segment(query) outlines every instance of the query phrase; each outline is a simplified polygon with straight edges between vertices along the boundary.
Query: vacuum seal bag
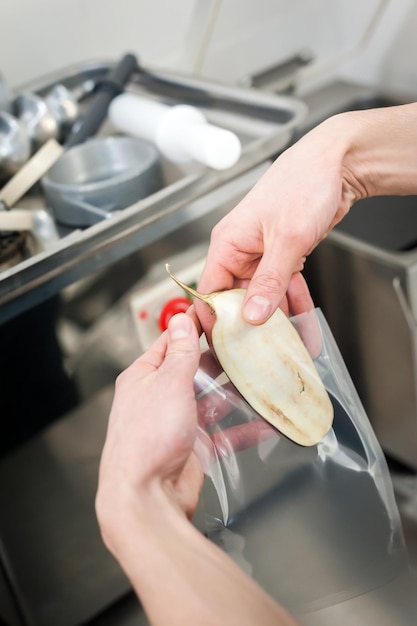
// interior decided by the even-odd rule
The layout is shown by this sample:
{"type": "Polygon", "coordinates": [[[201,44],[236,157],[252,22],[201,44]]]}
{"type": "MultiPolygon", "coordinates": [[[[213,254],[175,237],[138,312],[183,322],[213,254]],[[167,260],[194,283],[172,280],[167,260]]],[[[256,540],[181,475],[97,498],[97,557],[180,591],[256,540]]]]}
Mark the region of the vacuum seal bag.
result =
{"type": "Polygon", "coordinates": [[[386,462],[322,312],[318,309],[291,319],[308,349],[334,406],[334,423],[328,434],[315,446],[303,447],[292,442],[256,414],[228,380],[209,351],[203,352],[195,381],[199,418],[199,432],[196,451],[200,459],[206,458],[206,470],[209,477],[205,482],[201,499],[206,535],[219,545],[268,592],[286,607],[296,613],[312,611],[341,602],[382,586],[407,569],[407,555],[398,511],[386,462]]]}

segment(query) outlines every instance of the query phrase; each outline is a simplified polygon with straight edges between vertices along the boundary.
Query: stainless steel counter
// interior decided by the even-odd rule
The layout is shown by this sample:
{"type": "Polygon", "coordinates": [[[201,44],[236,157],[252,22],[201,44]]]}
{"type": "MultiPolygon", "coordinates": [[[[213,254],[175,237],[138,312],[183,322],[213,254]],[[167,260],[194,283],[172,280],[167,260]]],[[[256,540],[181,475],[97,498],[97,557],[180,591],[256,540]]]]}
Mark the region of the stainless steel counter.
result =
{"type": "Polygon", "coordinates": [[[104,548],[98,532],[94,509],[94,503],[98,466],[112,395],[110,387],[78,410],[53,426],[43,435],[30,442],[0,464],[0,486],[2,506],[0,529],[2,544],[2,558],[7,576],[12,585],[24,624],[73,626],[85,622],[129,591],[129,586],[110,555],[104,548]]]}

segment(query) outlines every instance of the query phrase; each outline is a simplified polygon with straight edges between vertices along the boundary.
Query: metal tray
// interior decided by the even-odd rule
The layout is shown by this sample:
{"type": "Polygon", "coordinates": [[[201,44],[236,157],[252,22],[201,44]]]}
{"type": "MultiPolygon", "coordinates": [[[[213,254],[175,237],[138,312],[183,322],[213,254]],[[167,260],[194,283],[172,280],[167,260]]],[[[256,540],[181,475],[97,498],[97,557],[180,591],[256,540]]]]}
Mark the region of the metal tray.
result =
{"type": "MultiPolygon", "coordinates": [[[[192,104],[202,110],[209,121],[234,131],[240,138],[243,148],[241,157],[235,165],[227,170],[217,171],[195,164],[182,168],[165,164],[165,181],[162,189],[105,220],[88,228],[63,231],[60,240],[46,251],[36,253],[0,273],[0,323],[13,317],[76,281],[104,268],[197,217],[189,208],[192,203],[240,177],[259,164],[275,156],[286,147],[307,113],[306,104],[295,98],[225,85],[170,73],[157,73],[140,69],[132,78],[127,88],[133,92],[171,104],[182,103],[192,104]]],[[[21,87],[18,91],[30,90],[41,95],[57,83],[73,88],[90,79],[97,80],[108,72],[113,65],[105,62],[91,62],[68,69],[21,87]]],[[[37,206],[44,201],[41,192],[35,189],[19,205],[28,207],[37,206]]],[[[207,202],[203,210],[207,212],[215,208],[218,201],[215,194],[213,200],[207,202]]],[[[108,134],[105,122],[99,134],[108,134]]]]}

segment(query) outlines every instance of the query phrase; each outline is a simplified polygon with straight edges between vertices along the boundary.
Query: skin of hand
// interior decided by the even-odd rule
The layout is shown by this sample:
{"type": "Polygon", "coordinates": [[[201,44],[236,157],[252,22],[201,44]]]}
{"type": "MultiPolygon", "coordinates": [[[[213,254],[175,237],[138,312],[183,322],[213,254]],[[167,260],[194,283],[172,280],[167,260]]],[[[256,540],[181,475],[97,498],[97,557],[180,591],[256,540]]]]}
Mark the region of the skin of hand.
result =
{"type": "Polygon", "coordinates": [[[197,411],[193,385],[193,378],[199,363],[200,351],[197,330],[190,316],[180,313],[171,319],[167,330],[150,349],[118,377],[100,466],[96,505],[96,511],[103,540],[130,580],[152,626],[181,626],[188,624],[213,626],[222,623],[235,626],[297,626],[296,621],[235,564],[226,554],[202,535],[188,519],[196,505],[204,475],[192,450],[197,432],[197,411]]]}
{"type": "Polygon", "coordinates": [[[102,455],[99,476],[98,505],[101,519],[105,519],[107,507],[112,521],[117,499],[122,499],[119,508],[124,509],[123,499],[136,498],[137,491],[151,488],[156,481],[188,516],[194,512],[203,478],[202,470],[192,452],[197,426],[197,408],[193,385],[193,378],[198,366],[200,355],[198,334],[194,324],[189,316],[173,317],[170,323],[170,332],[163,333],[148,351],[139,358],[117,378],[114,399],[110,415],[106,440],[102,455]]]}
{"type": "MultiPolygon", "coordinates": [[[[305,135],[297,142],[281,154],[253,188],[213,229],[205,267],[197,288],[203,293],[236,287],[247,287],[247,292],[243,305],[243,316],[252,324],[264,323],[280,305],[287,314],[295,315],[310,310],[314,306],[304,280],[300,274],[307,256],[339,221],[345,216],[355,201],[373,195],[416,193],[417,187],[417,103],[393,107],[344,113],[328,119],[305,135]]],[[[195,303],[196,310],[205,331],[209,334],[213,321],[203,304],[195,303]]]]}

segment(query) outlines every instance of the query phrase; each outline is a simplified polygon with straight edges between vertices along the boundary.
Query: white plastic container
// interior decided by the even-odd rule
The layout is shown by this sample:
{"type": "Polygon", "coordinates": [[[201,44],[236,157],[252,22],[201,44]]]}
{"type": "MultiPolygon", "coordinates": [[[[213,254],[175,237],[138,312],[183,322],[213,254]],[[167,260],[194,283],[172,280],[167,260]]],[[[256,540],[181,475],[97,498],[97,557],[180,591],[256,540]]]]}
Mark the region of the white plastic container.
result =
{"type": "Polygon", "coordinates": [[[169,160],[180,163],[195,160],[215,169],[222,170],[233,166],[241,156],[241,144],[239,139],[233,132],[208,123],[202,112],[190,105],[180,105],[170,106],[143,98],[133,94],[126,93],[118,96],[111,102],[108,113],[110,122],[119,131],[154,142],[161,153],[169,160]]]}

